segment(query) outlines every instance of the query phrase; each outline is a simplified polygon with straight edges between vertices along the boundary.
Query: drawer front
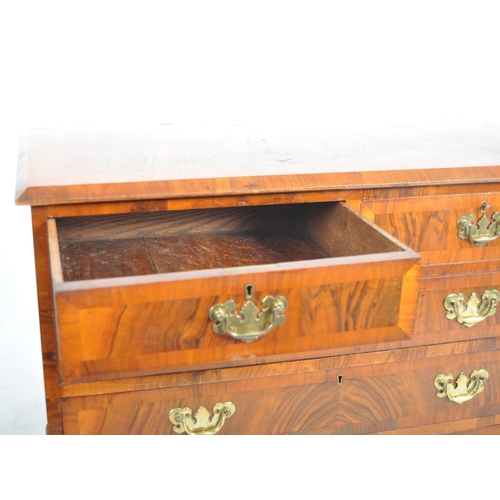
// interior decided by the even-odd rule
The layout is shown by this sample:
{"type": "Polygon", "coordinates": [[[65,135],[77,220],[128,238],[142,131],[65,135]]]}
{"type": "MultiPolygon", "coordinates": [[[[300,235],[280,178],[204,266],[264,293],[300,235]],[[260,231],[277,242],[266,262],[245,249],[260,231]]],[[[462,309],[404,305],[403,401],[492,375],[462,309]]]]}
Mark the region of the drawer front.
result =
{"type": "Polygon", "coordinates": [[[438,278],[429,278],[421,279],[419,291],[419,297],[416,315],[415,336],[421,342],[429,343],[438,342],[449,342],[468,339],[492,337],[500,335],[500,308],[498,304],[500,300],[500,272],[453,276],[438,278]]]}
{"type": "Polygon", "coordinates": [[[224,363],[236,365],[268,362],[277,356],[302,356],[314,353],[325,355],[329,350],[344,346],[410,338],[418,278],[405,261],[388,261],[377,268],[355,265],[333,266],[306,271],[302,270],[219,277],[209,279],[74,291],[55,291],[56,311],[62,377],[67,382],[93,380],[215,367],[224,363]],[[286,297],[288,305],[284,314],[285,322],[251,343],[213,332],[214,321],[208,316],[212,307],[233,299],[240,309],[246,300],[243,292],[247,283],[252,283],[256,291],[252,300],[258,306],[266,295],[286,297]]]}
{"type": "Polygon", "coordinates": [[[422,266],[448,263],[465,263],[463,272],[498,269],[498,263],[489,264],[485,262],[500,259],[500,239],[495,238],[500,232],[500,224],[495,223],[496,218],[495,213],[500,211],[500,193],[483,193],[480,194],[436,196],[429,197],[365,200],[361,202],[361,212],[380,227],[417,252],[422,256],[422,266]],[[462,236],[471,233],[472,241],[469,235],[463,238],[459,236],[459,228],[457,224],[460,219],[470,230],[460,231],[462,236]],[[481,239],[477,233],[489,233],[491,241],[484,243],[485,236],[481,239]],[[488,207],[483,212],[481,208],[485,201],[488,207]],[[484,244],[478,246],[474,240],[481,240],[484,244]],[[463,217],[471,215],[469,222],[464,221],[463,217]],[[481,229],[478,224],[484,216],[481,229]]]}
{"type": "MultiPolygon", "coordinates": [[[[61,277],[57,234],[50,234],[52,270],[60,370],[64,383],[72,383],[254,364],[332,355],[337,348],[409,339],[412,334],[419,276],[419,256],[379,230],[349,207],[343,207],[345,222],[340,237],[346,255],[333,258],[218,269],[206,269],[150,275],[64,281],[61,277]],[[356,233],[357,253],[372,245],[357,237],[360,227],[365,237],[379,241],[378,246],[391,251],[362,255],[350,255],[348,232],[356,233]]],[[[313,233],[324,235],[323,226],[318,224],[313,233]]],[[[147,231],[153,230],[148,219],[147,231]]]]}
{"type": "MultiPolygon", "coordinates": [[[[196,375],[196,384],[123,393],[67,398],[62,403],[65,432],[71,434],[163,434],[215,432],[222,434],[261,434],[322,433],[357,434],[425,428],[433,429],[448,422],[447,432],[464,431],[463,421],[477,422],[484,417],[500,414],[500,351],[464,352],[483,346],[498,349],[497,341],[428,348],[421,348],[367,355],[334,358],[305,362],[294,362],[241,369],[230,369],[196,375]],[[438,354],[462,351],[462,354],[438,354]],[[220,417],[225,410],[228,418],[220,417]],[[189,416],[194,414],[198,424],[189,416]],[[459,390],[453,387],[458,382],[459,390]]],[[[484,425],[492,425],[489,418],[484,425]]],[[[192,374],[186,374],[187,381],[192,374]]]]}

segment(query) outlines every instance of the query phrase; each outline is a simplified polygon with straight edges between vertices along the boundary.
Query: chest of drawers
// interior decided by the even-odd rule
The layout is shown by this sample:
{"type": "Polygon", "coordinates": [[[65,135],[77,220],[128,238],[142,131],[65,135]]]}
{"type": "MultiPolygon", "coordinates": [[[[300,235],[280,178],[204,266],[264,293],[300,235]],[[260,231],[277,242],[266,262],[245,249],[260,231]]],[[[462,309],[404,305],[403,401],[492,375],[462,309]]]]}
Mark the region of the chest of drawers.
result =
{"type": "Polygon", "coordinates": [[[500,425],[500,325],[496,308],[500,295],[500,215],[500,126],[460,124],[441,129],[391,127],[369,131],[323,130],[318,133],[256,130],[243,126],[192,128],[165,126],[142,132],[87,130],[32,130],[21,140],[16,203],[31,204],[49,434],[130,434],[495,433],[500,425]]]}

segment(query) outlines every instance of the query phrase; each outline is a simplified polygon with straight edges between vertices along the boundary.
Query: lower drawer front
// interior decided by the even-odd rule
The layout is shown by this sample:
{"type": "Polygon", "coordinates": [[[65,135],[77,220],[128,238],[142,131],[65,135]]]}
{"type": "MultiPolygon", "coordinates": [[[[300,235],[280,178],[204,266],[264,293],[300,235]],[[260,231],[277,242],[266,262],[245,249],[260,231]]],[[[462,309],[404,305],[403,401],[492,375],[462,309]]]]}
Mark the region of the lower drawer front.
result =
{"type": "MultiPolygon", "coordinates": [[[[468,431],[460,422],[469,421],[471,428],[479,425],[482,417],[500,415],[500,341],[490,339],[459,344],[299,362],[215,371],[184,375],[184,384],[191,378],[193,384],[183,385],[182,379],[175,378],[177,386],[68,398],[62,401],[64,431],[68,434],[175,434],[185,430],[196,433],[216,431],[221,434],[259,434],[324,433],[357,434],[414,429],[427,426],[430,432],[468,431]],[[438,391],[434,380],[440,375],[457,399],[469,399],[459,404],[438,391]],[[483,383],[483,390],[476,391],[483,372],[487,370],[487,378],[483,383]],[[203,412],[196,414],[203,405],[211,415],[204,419],[203,412]],[[478,374],[475,381],[469,378],[475,370],[478,374]]],[[[487,418],[484,425],[493,425],[487,418]]]]}

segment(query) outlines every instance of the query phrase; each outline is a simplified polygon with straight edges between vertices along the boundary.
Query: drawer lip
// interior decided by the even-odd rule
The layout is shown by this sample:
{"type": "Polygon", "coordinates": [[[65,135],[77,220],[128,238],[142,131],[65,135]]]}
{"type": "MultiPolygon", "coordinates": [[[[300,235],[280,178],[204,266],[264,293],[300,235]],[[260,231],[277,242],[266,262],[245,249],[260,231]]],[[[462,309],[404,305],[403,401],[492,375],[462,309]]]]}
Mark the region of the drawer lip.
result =
{"type": "MultiPolygon", "coordinates": [[[[421,256],[378,228],[376,230],[399,247],[400,251],[302,261],[228,269],[212,269],[64,282],[58,247],[57,225],[54,219],[48,219],[49,248],[52,273],[59,370],[62,384],[180,372],[190,369],[204,369],[257,364],[333,354],[337,347],[354,347],[364,343],[402,341],[412,338],[421,256]],[[231,338],[214,334],[207,312],[215,304],[235,299],[239,310],[243,304],[242,290],[247,283],[253,283],[256,294],[254,301],[259,308],[264,295],[284,295],[290,301],[285,324],[251,344],[244,344],[231,338]],[[302,326],[302,310],[307,319],[302,326]],[[344,291],[350,298],[345,304],[344,291]],[[351,332],[351,340],[346,340],[346,334],[351,332]],[[312,303],[318,295],[320,303],[312,303]]],[[[350,212],[373,228],[373,224],[352,208],[345,205],[350,212]]]]}
{"type": "MultiPolygon", "coordinates": [[[[231,275],[236,276],[279,272],[296,270],[341,267],[352,265],[380,264],[390,262],[408,262],[411,266],[420,262],[420,255],[410,249],[406,249],[401,252],[389,252],[357,256],[337,257],[296,262],[288,262],[275,264],[272,268],[267,264],[253,266],[250,273],[244,266],[239,271],[232,267],[230,271],[224,268],[153,274],[149,275],[95,279],[67,282],[61,281],[57,278],[53,280],[53,291],[58,292],[67,292],[82,291],[94,289],[127,287],[170,282],[194,280],[198,279],[223,277],[231,275]]],[[[54,269],[58,268],[57,259],[50,258],[54,269]]],[[[338,280],[347,280],[347,276],[338,280]]]]}

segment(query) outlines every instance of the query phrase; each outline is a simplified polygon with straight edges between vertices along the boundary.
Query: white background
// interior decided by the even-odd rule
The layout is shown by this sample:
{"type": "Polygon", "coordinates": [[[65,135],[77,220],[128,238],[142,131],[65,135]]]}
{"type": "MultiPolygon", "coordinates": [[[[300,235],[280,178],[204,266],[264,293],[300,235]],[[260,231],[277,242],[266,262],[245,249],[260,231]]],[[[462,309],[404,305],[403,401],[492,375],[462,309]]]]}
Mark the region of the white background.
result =
{"type": "MultiPolygon", "coordinates": [[[[0,253],[0,435],[43,434],[46,427],[29,208],[13,205],[19,135],[29,127],[59,125],[147,124],[203,122],[312,124],[377,121],[396,123],[427,122],[440,119],[470,119],[481,122],[500,122],[500,49],[498,2],[468,1],[300,1],[131,1],[3,1],[0,8],[0,198],[2,218],[0,253]]],[[[321,448],[311,451],[316,467],[325,467],[324,478],[354,457],[346,452],[327,468],[321,448]]],[[[8,448],[14,464],[30,463],[25,438],[19,438],[8,448]]],[[[291,445],[302,467],[311,463],[304,449],[295,451],[298,441],[291,445]]],[[[390,460],[393,468],[413,455],[407,447],[402,459],[390,460]]],[[[217,450],[203,446],[209,462],[215,458],[217,450]]],[[[366,441],[352,440],[357,446],[372,450],[366,441]]],[[[418,489],[417,483],[402,494],[409,496],[418,489]]],[[[333,449],[342,441],[324,441],[333,449]]],[[[290,475],[284,485],[296,484],[290,475]]],[[[310,441],[301,440],[302,446],[311,447],[310,441]]],[[[283,459],[293,460],[293,451],[283,459]]]]}

